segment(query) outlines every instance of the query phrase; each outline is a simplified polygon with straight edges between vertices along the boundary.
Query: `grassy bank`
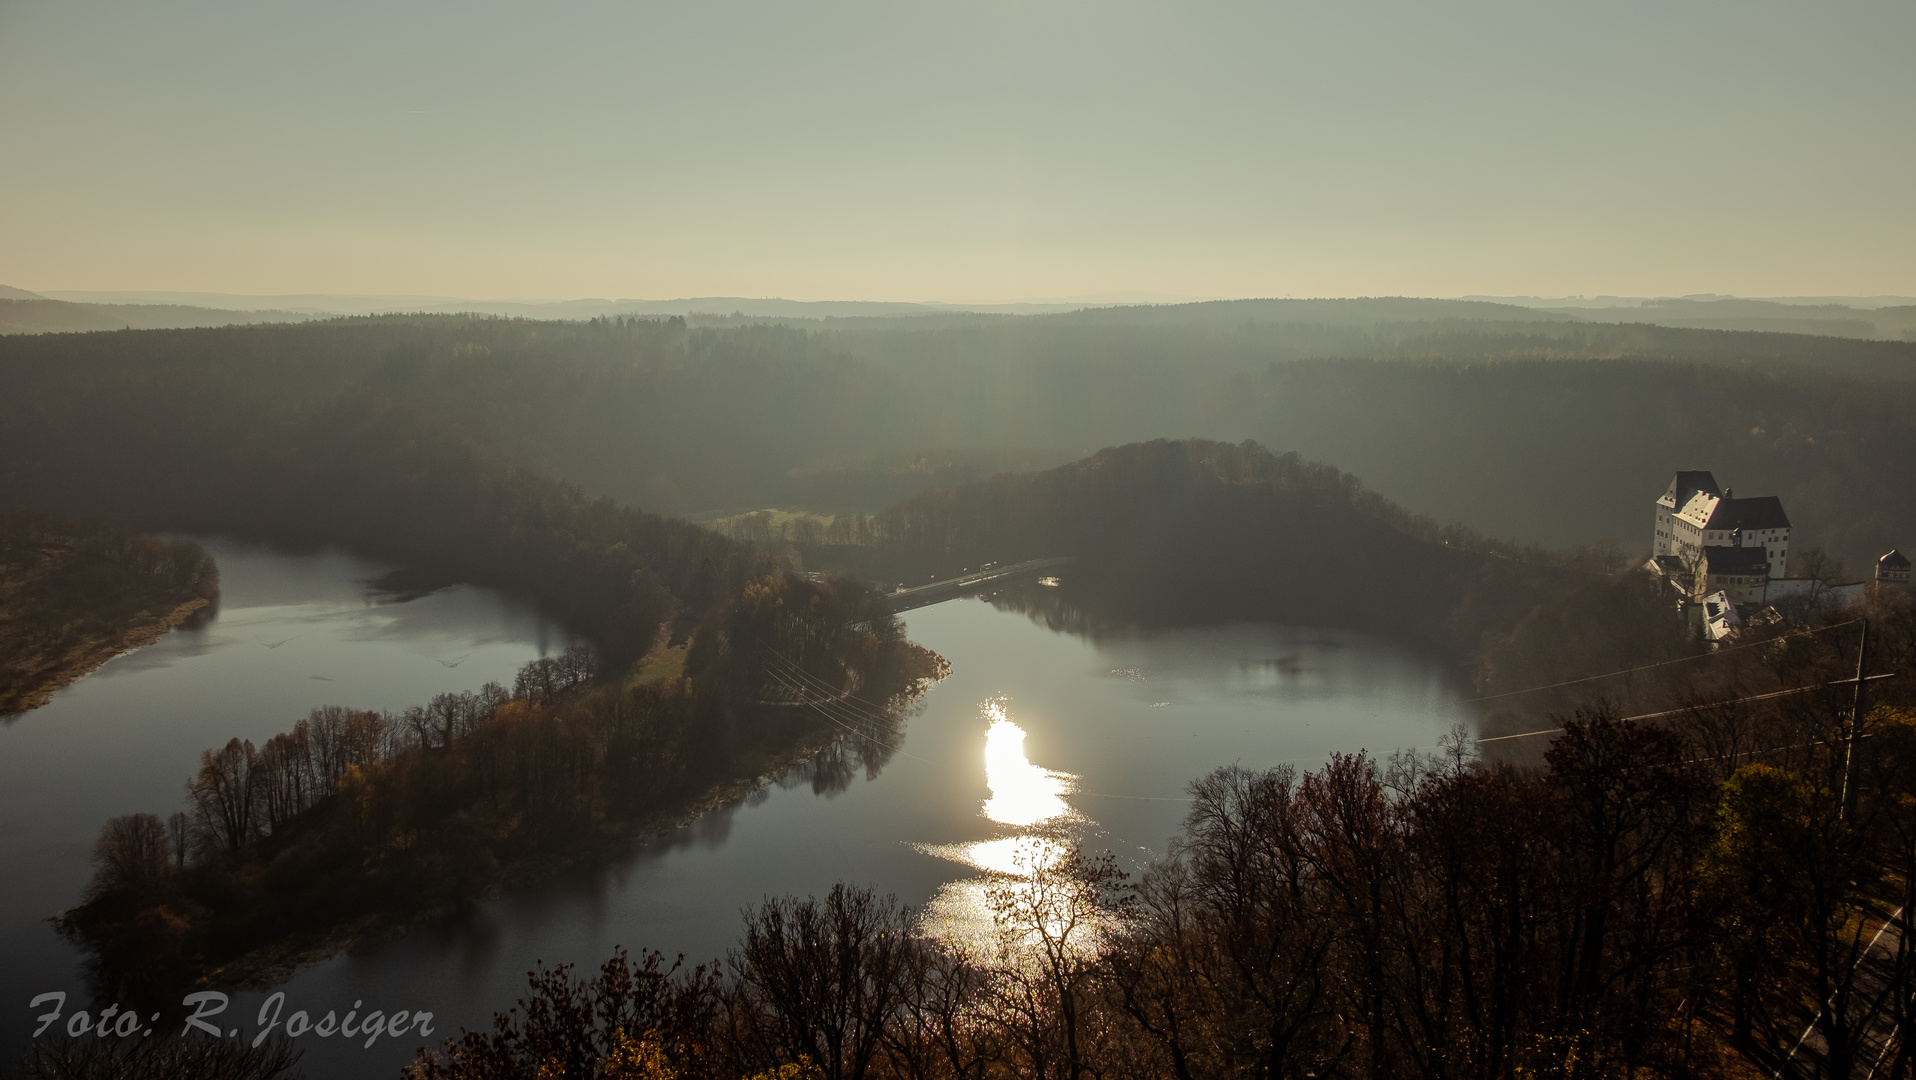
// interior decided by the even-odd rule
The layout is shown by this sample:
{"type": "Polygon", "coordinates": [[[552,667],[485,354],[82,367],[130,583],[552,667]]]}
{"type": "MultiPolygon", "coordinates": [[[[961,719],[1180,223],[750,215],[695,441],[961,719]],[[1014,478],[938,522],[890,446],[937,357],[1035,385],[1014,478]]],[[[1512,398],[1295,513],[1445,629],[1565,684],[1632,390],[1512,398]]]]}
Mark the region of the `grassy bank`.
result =
{"type": "Polygon", "coordinates": [[[55,693],[118,654],[147,644],[218,601],[218,570],[208,553],[187,541],[164,541],[101,521],[24,511],[0,512],[0,715],[15,714],[44,705],[55,693]]]}

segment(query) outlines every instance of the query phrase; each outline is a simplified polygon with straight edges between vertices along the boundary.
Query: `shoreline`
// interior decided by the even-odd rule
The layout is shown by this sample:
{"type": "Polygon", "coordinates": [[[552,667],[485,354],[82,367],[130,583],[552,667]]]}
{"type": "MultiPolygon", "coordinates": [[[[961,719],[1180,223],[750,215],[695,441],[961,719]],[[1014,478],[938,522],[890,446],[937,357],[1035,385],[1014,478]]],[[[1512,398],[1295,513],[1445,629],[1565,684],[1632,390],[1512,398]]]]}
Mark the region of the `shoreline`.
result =
{"type": "Polygon", "coordinates": [[[209,598],[198,598],[179,605],[165,615],[131,625],[115,639],[95,641],[80,649],[77,654],[48,670],[44,679],[37,680],[33,688],[23,692],[18,699],[17,707],[9,709],[0,716],[19,716],[45,705],[61,690],[95,671],[109,661],[151,644],[210,604],[209,598]]]}

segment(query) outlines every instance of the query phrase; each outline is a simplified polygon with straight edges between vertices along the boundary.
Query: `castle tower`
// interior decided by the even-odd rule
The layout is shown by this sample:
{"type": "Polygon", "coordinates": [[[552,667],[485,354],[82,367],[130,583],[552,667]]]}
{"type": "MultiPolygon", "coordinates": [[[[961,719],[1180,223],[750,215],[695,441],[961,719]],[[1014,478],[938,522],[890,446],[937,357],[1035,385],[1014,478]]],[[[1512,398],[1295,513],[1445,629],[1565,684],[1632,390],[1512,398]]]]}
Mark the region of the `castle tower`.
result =
{"type": "Polygon", "coordinates": [[[1897,549],[1893,549],[1878,560],[1875,577],[1877,583],[1890,584],[1908,584],[1911,579],[1911,561],[1897,549]]]}
{"type": "Polygon", "coordinates": [[[1653,556],[1695,554],[1695,549],[1701,548],[1700,527],[1713,513],[1716,501],[1724,495],[1709,471],[1681,471],[1676,473],[1665,493],[1655,503],[1655,527],[1652,552],[1653,556]]]}

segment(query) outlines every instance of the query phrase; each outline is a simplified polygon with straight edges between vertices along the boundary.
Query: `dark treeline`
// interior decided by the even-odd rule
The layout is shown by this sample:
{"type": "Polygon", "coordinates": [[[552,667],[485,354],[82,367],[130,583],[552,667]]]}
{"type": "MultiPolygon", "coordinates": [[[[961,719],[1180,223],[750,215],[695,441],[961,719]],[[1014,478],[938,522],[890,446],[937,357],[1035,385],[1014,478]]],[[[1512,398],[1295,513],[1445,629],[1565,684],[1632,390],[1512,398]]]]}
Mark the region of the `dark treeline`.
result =
{"type": "Polygon", "coordinates": [[[1845,381],[1806,366],[1762,375],[1666,361],[1562,359],[1477,364],[1346,361],[1277,365],[1236,380],[1229,396],[1244,424],[1261,440],[1336,464],[1424,514],[1559,549],[1615,537],[1631,555],[1649,555],[1652,503],[1675,469],[1707,467],[1741,495],[1778,494],[1796,528],[1796,545],[1827,548],[1865,576],[1874,559],[1916,533],[1916,477],[1890,465],[1916,444],[1916,399],[1905,385],[1845,381]]]}
{"type": "Polygon", "coordinates": [[[1066,576],[1074,594],[1111,612],[1158,620],[1272,619],[1375,630],[1435,647],[1458,659],[1472,659],[1487,632],[1503,632],[1568,580],[1593,580],[1620,567],[1620,556],[1606,548],[1556,554],[1493,542],[1462,528],[1410,514],[1335,468],[1246,444],[1188,440],[1125,445],[1046,472],[1007,474],[953,488],[940,488],[887,508],[868,521],[851,517],[843,531],[864,546],[832,546],[833,528],[817,529],[822,545],[800,551],[813,563],[838,561],[880,580],[919,581],[982,565],[1065,555],[1075,560],[1066,576]]]}
{"type": "Polygon", "coordinates": [[[126,648],[145,643],[194,612],[218,601],[218,570],[208,553],[189,541],[166,541],[98,520],[27,511],[0,511],[0,717],[42,705],[59,688],[126,648]]]}
{"type": "MultiPolygon", "coordinates": [[[[597,656],[583,648],[525,665],[511,691],[492,683],[475,693],[448,693],[400,714],[323,707],[260,746],[236,738],[204,753],[180,812],[127,814],[107,821],[95,849],[97,873],[82,904],[61,916],[62,931],[96,952],[107,975],[149,992],[201,977],[253,980],[418,916],[466,903],[571,856],[648,834],[711,802],[741,796],[764,772],[782,770],[800,754],[845,735],[806,710],[765,704],[772,665],[785,665],[880,711],[895,706],[941,672],[942,661],[909,643],[879,597],[846,582],[814,583],[784,574],[752,582],[738,604],[715,610],[694,635],[685,677],[636,684],[602,677],[597,656]]],[[[875,771],[891,733],[873,731],[852,749],[875,771]]]]}
{"type": "Polygon", "coordinates": [[[290,326],[0,337],[0,375],[20,391],[0,407],[7,497],[160,525],[157,513],[121,513],[122,494],[179,518],[204,519],[194,500],[224,500],[227,484],[278,453],[323,460],[334,436],[388,418],[377,439],[459,439],[521,469],[663,513],[784,506],[869,512],[925,487],[1074,459],[1105,446],[1163,437],[1249,438],[1335,464],[1415,510],[1492,534],[1550,546],[1645,537],[1646,506],[1674,468],[1708,467],[1742,491],[1781,494],[1808,539],[1859,565],[1916,534],[1914,479],[1893,463],[1911,441],[1916,343],[1574,323],[1500,305],[1380,300],[1321,302],[1248,301],[1022,318],[974,316],[834,322],[807,328],[635,319],[560,324],[449,315],[333,320],[290,326]],[[121,471],[161,481],[210,464],[212,484],[192,490],[120,480],[121,471]]]}
{"type": "MultiPolygon", "coordinates": [[[[517,465],[438,415],[369,391],[351,398],[276,396],[277,384],[215,370],[177,378],[160,359],[109,390],[62,402],[86,416],[50,418],[48,408],[4,426],[10,446],[0,490],[15,500],[42,506],[103,508],[153,527],[232,532],[302,544],[339,543],[453,580],[471,580],[527,592],[601,647],[611,665],[621,666],[649,648],[661,622],[677,621],[680,633],[770,565],[710,531],[627,508],[517,465]]],[[[69,391],[22,373],[27,390],[9,401],[58,400],[69,391]]]]}
{"type": "MultiPolygon", "coordinates": [[[[1884,923],[1916,894],[1916,688],[1910,687],[1916,624],[1906,599],[1876,612],[1885,647],[1871,649],[1870,669],[1904,675],[1873,690],[1861,729],[1850,729],[1852,697],[1841,687],[1641,725],[1597,705],[1565,720],[1540,770],[1472,760],[1460,741],[1434,759],[1338,757],[1320,771],[1222,769],[1192,785],[1193,806],[1169,856],[1128,881],[1106,860],[1073,855],[998,878],[988,892],[1000,943],[982,954],[927,936],[911,913],[851,886],[811,900],[774,900],[752,913],[726,961],[697,968],[619,954],[588,980],[561,969],[534,973],[530,995],[486,1032],[469,1032],[411,1067],[416,1080],[539,1076],[741,1078],[1423,1077],[1752,1077],[1772,1074],[1817,1020],[1821,1075],[1910,1077],[1916,1043],[1901,1035],[1916,1016],[1916,952],[1884,923]]],[[[1855,634],[1780,638],[1762,653],[1778,679],[1814,686],[1854,669],[1855,634]]]]}
{"type": "Polygon", "coordinates": [[[1643,302],[1640,306],[1621,306],[1609,308],[1555,309],[1556,313],[1594,322],[1647,322],[1669,327],[1750,330],[1916,341],[1916,306],[1901,305],[1876,308],[1857,308],[1835,303],[1808,305],[1726,297],[1714,299],[1669,298],[1643,302]]]}

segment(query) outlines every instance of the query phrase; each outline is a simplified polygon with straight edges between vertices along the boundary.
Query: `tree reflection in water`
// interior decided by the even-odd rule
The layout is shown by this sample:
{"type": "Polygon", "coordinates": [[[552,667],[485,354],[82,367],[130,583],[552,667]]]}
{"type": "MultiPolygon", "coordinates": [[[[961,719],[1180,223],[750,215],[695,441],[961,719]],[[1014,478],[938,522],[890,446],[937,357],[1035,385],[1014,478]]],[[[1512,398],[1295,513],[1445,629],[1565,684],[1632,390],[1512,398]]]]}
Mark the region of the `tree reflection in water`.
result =
{"type": "Polygon", "coordinates": [[[843,732],[842,737],[780,775],[777,781],[780,787],[788,789],[809,785],[815,795],[832,796],[846,790],[861,772],[867,782],[877,779],[903,742],[909,720],[923,710],[924,702],[921,696],[904,705],[887,709],[881,714],[870,711],[868,707],[835,704],[831,707],[818,707],[820,712],[843,732]]]}

